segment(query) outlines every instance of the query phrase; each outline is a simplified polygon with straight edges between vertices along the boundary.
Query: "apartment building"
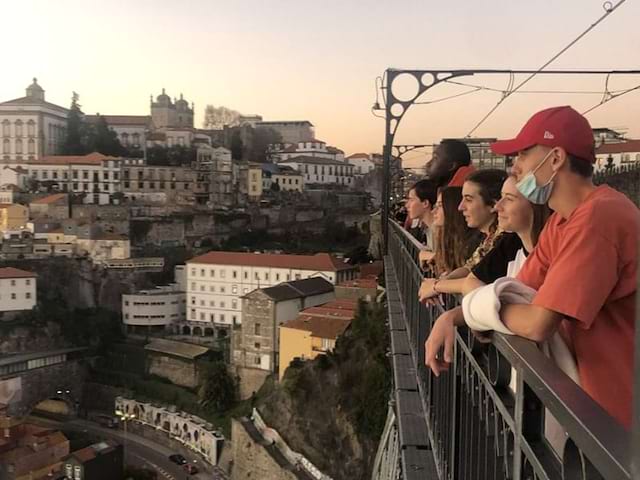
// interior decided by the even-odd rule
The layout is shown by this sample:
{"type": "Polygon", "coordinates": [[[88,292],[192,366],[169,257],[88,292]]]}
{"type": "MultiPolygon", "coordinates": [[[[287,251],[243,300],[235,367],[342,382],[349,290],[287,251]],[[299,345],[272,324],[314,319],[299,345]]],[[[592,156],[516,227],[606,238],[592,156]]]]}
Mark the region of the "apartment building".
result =
{"type": "Polygon", "coordinates": [[[333,284],[356,278],[357,268],[327,253],[308,255],[267,254],[217,251],[213,251],[187,261],[187,320],[205,325],[226,328],[242,324],[242,310],[241,297],[258,288],[270,287],[285,282],[315,277],[321,277],[333,284]]]}

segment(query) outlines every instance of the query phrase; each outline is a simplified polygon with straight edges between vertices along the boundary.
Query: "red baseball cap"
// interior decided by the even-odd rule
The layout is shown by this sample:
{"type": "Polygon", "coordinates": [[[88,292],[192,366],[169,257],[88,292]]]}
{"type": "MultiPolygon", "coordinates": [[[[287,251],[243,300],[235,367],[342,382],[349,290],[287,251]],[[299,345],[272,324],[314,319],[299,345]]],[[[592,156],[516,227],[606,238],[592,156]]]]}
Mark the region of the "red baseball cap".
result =
{"type": "Polygon", "coordinates": [[[545,109],[535,114],[527,121],[515,139],[498,141],[491,144],[491,148],[495,153],[503,155],[514,155],[521,151],[537,145],[542,145],[550,147],[561,147],[572,155],[584,160],[595,163],[595,144],[592,129],[587,119],[570,106],[562,106],[545,109]]]}

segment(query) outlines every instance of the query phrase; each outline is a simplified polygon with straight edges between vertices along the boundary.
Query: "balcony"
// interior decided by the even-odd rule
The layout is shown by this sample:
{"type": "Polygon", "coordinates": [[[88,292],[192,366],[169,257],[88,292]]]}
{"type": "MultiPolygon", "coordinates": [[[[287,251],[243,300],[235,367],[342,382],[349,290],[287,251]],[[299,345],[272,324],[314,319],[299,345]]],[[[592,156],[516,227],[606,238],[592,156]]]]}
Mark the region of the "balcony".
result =
{"type": "MultiPolygon", "coordinates": [[[[394,385],[387,422],[375,461],[373,479],[421,479],[640,479],[640,453],[637,394],[640,380],[636,374],[635,427],[632,450],[632,434],[625,430],[539,350],[536,344],[522,338],[495,334],[490,345],[478,344],[465,328],[457,329],[454,361],[449,370],[437,378],[424,365],[424,342],[433,323],[441,312],[437,307],[428,307],[417,302],[417,291],[423,275],[416,260],[421,245],[394,222],[388,222],[388,253],[384,259],[390,335],[390,355],[394,376],[394,385]],[[567,433],[566,442],[551,441],[550,429],[544,423],[552,416],[567,433]]],[[[447,298],[448,308],[457,304],[456,298],[447,298]]]]}

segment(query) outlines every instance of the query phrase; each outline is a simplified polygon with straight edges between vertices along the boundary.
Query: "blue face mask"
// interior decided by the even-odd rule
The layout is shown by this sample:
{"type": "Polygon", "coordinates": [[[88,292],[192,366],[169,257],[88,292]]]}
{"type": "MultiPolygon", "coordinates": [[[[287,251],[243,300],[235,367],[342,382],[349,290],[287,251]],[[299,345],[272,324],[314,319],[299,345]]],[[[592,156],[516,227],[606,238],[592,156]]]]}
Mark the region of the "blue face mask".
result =
{"type": "Polygon", "coordinates": [[[538,165],[538,166],[524,176],[516,185],[516,187],[523,196],[532,203],[537,204],[546,204],[548,201],[551,195],[553,187],[553,180],[557,172],[554,172],[548,182],[542,186],[538,186],[535,173],[544,163],[554,150],[551,150],[538,165]]]}

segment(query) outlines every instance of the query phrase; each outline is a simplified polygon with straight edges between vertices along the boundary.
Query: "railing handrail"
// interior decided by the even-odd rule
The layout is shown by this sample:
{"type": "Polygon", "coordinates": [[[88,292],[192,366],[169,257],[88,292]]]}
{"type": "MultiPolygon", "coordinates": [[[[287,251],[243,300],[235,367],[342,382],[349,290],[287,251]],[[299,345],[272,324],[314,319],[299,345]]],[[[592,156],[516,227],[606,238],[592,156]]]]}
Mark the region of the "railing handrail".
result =
{"type": "MultiPolygon", "coordinates": [[[[522,379],[535,393],[544,406],[558,421],[578,448],[606,478],[631,478],[631,435],[576,383],[539,349],[535,342],[519,337],[493,333],[492,343],[500,354],[515,368],[522,374],[522,379]]],[[[410,266],[411,271],[419,270],[415,253],[424,247],[403,228],[391,220],[390,234],[400,236],[402,248],[407,250],[407,256],[413,258],[415,265],[410,266]]],[[[462,341],[458,335],[459,346],[466,347],[462,341]]],[[[415,358],[416,363],[423,362],[424,358],[415,358]]]]}

